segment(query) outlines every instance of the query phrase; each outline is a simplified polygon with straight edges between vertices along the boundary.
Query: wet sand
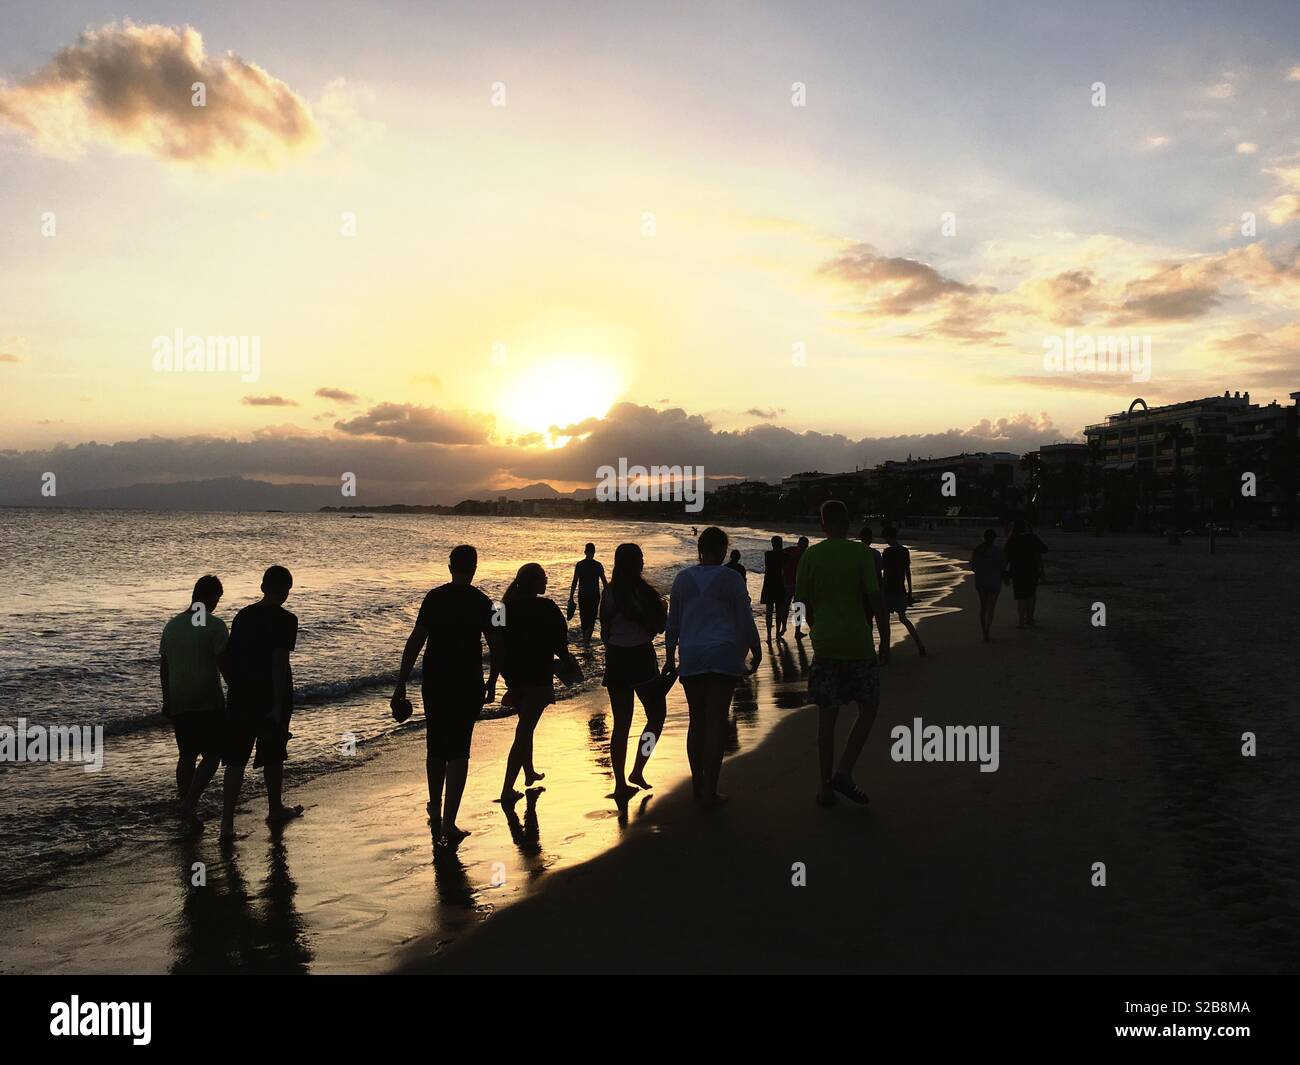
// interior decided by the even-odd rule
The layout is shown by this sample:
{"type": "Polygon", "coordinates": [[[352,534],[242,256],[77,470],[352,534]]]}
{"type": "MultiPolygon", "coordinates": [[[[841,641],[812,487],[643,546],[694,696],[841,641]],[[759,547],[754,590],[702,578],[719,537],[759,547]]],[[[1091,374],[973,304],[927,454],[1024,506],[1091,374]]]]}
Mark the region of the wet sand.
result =
{"type": "MultiPolygon", "coordinates": [[[[791,639],[738,695],[723,785],[734,801],[716,814],[698,814],[683,788],[685,710],[679,685],[670,698],[669,724],[647,774],[657,787],[621,811],[608,799],[608,704],[600,690],[551,707],[538,730],[538,757],[546,785],[508,815],[494,803],[513,720],[480,723],[461,822],[474,833],[455,854],[435,854],[426,823],[421,726],[367,746],[364,764],[289,787],[308,814],[274,839],[262,822],[261,793],[248,796],[234,849],[220,848],[214,832],[182,844],[160,825],[157,837],[78,870],[48,889],[5,899],[0,955],[3,972],[766,971],[1295,971],[1297,953],[1294,716],[1277,678],[1288,662],[1263,630],[1235,635],[1252,680],[1228,700],[1201,675],[1224,667],[1196,641],[1214,641],[1216,610],[1241,608],[1230,593],[1286,617],[1285,591],[1256,587],[1291,574],[1268,546],[1244,545],[1214,561],[1223,595],[1200,595],[1207,569],[1197,552],[1051,537],[1054,582],[1041,591],[1037,632],[1014,630],[1014,601],[1003,595],[994,644],[981,643],[969,579],[935,604],[920,626],[932,655],[922,660],[906,640],[883,675],[882,711],[859,771],[873,804],[822,810],[813,803],[815,711],[804,706],[806,660],[791,639]],[[1000,769],[981,774],[977,765],[891,762],[889,728],[919,716],[927,724],[1000,725],[1000,769]],[[1249,712],[1268,741],[1257,760],[1240,759],[1241,714],[1249,712]],[[1110,626],[1099,630],[1089,622],[1098,581],[1109,582],[1110,626]],[[1107,863],[1107,887],[1090,885],[1095,861],[1107,863]],[[808,886],[792,886],[793,864],[803,862],[808,886]],[[202,862],[207,885],[190,886],[202,862]]],[[[358,697],[357,713],[385,713],[382,696],[358,697]]]]}
{"type": "MultiPolygon", "coordinates": [[[[724,786],[734,799],[723,811],[701,816],[681,788],[637,823],[619,848],[548,880],[545,890],[451,944],[423,941],[406,952],[404,970],[418,972],[766,972],[1259,972],[1297,969],[1295,813],[1278,810],[1294,793],[1293,726],[1256,705],[1276,743],[1269,758],[1242,759],[1235,700],[1223,707],[1221,680],[1190,699],[1179,670],[1206,655],[1194,641],[1216,618],[1197,595],[1207,573],[1248,586],[1295,570],[1271,545],[1244,545],[1207,565],[1198,544],[1056,542],[1056,582],[1042,587],[1037,631],[1016,631],[1013,600],[1003,595],[996,642],[980,643],[969,581],[954,596],[963,613],[938,617],[922,626],[932,657],[921,660],[904,647],[884,674],[882,713],[863,760],[860,781],[873,797],[869,808],[820,809],[812,802],[815,710],[791,713],[761,747],[727,765],[724,786]],[[934,724],[1001,724],[1001,768],[984,775],[973,764],[904,764],[889,760],[889,728],[918,716],[934,724]],[[1116,589],[1108,628],[1090,623],[1099,580],[1116,589]],[[1174,570],[1153,583],[1182,606],[1152,600],[1151,568],[1174,570]],[[1106,863],[1107,886],[1092,886],[1094,862],[1106,863]],[[1143,643],[1136,634],[1161,623],[1167,634],[1143,643]],[[806,887],[793,886],[795,862],[806,868],[806,887]]],[[[1254,677],[1283,700],[1282,675],[1254,677]]]]}

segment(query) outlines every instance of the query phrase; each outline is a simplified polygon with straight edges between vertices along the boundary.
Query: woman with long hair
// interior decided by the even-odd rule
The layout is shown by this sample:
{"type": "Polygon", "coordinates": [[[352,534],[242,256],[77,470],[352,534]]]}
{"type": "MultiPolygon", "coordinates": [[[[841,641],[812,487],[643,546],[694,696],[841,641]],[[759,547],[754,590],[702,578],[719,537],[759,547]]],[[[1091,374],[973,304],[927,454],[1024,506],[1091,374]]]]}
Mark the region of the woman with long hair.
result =
{"type": "Polygon", "coordinates": [[[740,677],[757,670],[762,660],[762,647],[745,583],[739,575],[723,566],[728,546],[727,534],[717,527],[708,527],[698,537],[699,564],[680,571],[673,584],[665,637],[666,671],[675,669],[679,646],[681,653],[680,673],[689,708],[687,747],[696,802],[708,809],[728,801],[718,790],[726,726],[735,686],[740,677]],[[748,670],[743,659],[747,648],[751,657],[748,670]]]}
{"type": "Polygon", "coordinates": [[[666,691],[652,640],[665,629],[667,609],[662,595],[643,578],[644,558],[639,544],[623,543],[615,551],[613,573],[600,601],[599,618],[606,659],[603,683],[608,692],[614,722],[610,743],[610,760],[616,786],[612,797],[621,802],[641,788],[650,789],[643,770],[659,739],[666,716],[666,691]],[[639,698],[648,720],[637,744],[637,754],[631,776],[624,777],[627,746],[634,709],[634,698],[639,698]]]}
{"type": "Polygon", "coordinates": [[[528,563],[521,567],[503,597],[505,618],[502,673],[507,683],[507,695],[517,712],[516,734],[508,756],[500,802],[505,805],[518,800],[523,795],[513,787],[522,768],[528,788],[544,778],[544,774],[536,770],[533,758],[534,731],[542,713],[555,699],[552,679],[557,656],[567,671],[577,667],[567,647],[567,625],[561,609],[544,595],[548,580],[546,572],[538,563],[528,563]]]}

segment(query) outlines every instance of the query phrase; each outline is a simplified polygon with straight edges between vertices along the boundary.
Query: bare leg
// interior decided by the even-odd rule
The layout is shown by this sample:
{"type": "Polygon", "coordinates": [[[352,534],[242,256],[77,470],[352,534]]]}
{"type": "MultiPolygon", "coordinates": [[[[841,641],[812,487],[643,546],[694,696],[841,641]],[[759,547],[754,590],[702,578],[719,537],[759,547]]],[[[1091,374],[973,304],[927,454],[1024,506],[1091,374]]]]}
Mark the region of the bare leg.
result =
{"type": "Polygon", "coordinates": [[[833,774],[835,735],[838,712],[837,705],[827,708],[818,708],[818,732],[817,739],[820,781],[820,800],[833,803],[834,797],[831,783],[833,774]]]}
{"type": "Polygon", "coordinates": [[[633,689],[629,687],[609,687],[608,692],[613,718],[613,726],[610,739],[610,760],[615,782],[614,798],[618,799],[632,793],[635,789],[629,787],[625,775],[625,768],[627,745],[634,708],[634,698],[633,689]]]}
{"type": "Polygon", "coordinates": [[[640,695],[647,719],[647,723],[637,743],[637,751],[633,771],[629,778],[629,782],[639,787],[648,789],[652,786],[645,780],[644,770],[658,743],[666,718],[666,698],[662,695],[651,696],[649,701],[640,695]]]}
{"type": "Polygon", "coordinates": [[[775,610],[775,604],[769,602],[766,605],[765,615],[766,623],[766,632],[768,640],[771,641],[773,626],[773,621],[775,610]]]}
{"type": "Polygon", "coordinates": [[[187,756],[181,755],[178,759],[176,767],[176,781],[178,798],[184,802],[192,786],[196,770],[196,756],[187,756]]]}
{"type": "Polygon", "coordinates": [[[787,628],[790,605],[790,600],[783,598],[778,607],[778,628],[777,632],[778,636],[784,635],[787,628]]]}
{"type": "Polygon", "coordinates": [[[706,702],[705,693],[701,686],[701,682],[692,677],[690,683],[684,682],[683,686],[687,699],[689,716],[687,736],[687,752],[692,778],[693,791],[698,802],[702,797],[703,777],[703,762],[706,702]]]}
{"type": "Polygon", "coordinates": [[[914,625],[907,616],[905,611],[899,611],[898,616],[899,620],[914,640],[917,646],[920,655],[925,656],[926,652],[925,648],[914,625]]]}
{"type": "Polygon", "coordinates": [[[223,810],[221,826],[221,839],[232,839],[234,835],[234,815],[247,763],[246,758],[232,762],[227,761],[223,779],[223,810]]]}
{"type": "Polygon", "coordinates": [[[454,842],[458,842],[470,833],[459,828],[456,821],[467,778],[468,768],[468,759],[458,758],[445,763],[446,798],[442,821],[442,834],[454,842]]]}
{"type": "Polygon", "coordinates": [[[212,755],[204,755],[193,776],[189,789],[183,798],[181,810],[183,816],[190,820],[197,821],[194,815],[198,803],[204,791],[216,773],[220,761],[219,757],[212,755]]]}
{"type": "MultiPolygon", "coordinates": [[[[430,825],[433,832],[440,835],[442,827],[442,793],[449,763],[427,752],[426,757],[426,773],[429,797],[428,809],[430,825]]],[[[450,819],[454,822],[454,817],[450,819]]]]}
{"type": "Polygon", "coordinates": [[[858,714],[849,734],[836,775],[842,778],[851,778],[856,763],[867,741],[877,715],[877,708],[873,706],[863,706],[859,705],[858,714]]]}
{"type": "Polygon", "coordinates": [[[734,683],[715,679],[709,683],[706,717],[705,747],[703,757],[705,762],[703,787],[704,801],[709,805],[717,805],[726,801],[726,796],[720,794],[718,788],[724,752],[726,727],[734,691],[734,683]]]}

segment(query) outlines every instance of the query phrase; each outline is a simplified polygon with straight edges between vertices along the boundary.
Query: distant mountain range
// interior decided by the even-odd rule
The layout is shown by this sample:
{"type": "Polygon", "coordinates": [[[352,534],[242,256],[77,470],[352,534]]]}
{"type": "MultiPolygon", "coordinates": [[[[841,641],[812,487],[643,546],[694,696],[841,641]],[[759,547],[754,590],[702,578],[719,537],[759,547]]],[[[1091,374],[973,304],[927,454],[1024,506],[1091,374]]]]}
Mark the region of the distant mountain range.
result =
{"type": "MultiPolygon", "coordinates": [[[[280,484],[239,477],[168,483],[145,483],[113,488],[61,493],[54,499],[44,498],[34,491],[30,498],[8,498],[0,501],[4,505],[210,511],[255,511],[278,510],[300,512],[315,511],[326,506],[380,506],[396,503],[424,503],[420,501],[386,498],[361,499],[341,496],[338,485],[280,484]]],[[[582,489],[563,494],[544,482],[506,490],[481,489],[466,496],[475,499],[591,498],[595,489],[582,489]]]]}

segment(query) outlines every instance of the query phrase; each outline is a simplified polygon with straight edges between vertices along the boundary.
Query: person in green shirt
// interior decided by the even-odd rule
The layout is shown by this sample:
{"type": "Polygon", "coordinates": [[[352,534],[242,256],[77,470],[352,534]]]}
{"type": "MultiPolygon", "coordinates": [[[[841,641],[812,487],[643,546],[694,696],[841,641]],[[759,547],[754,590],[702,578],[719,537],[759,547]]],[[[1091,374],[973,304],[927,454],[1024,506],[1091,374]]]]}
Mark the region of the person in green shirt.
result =
{"type": "Polygon", "coordinates": [[[198,801],[219,766],[223,751],[225,699],[220,678],[226,673],[227,626],[214,612],[223,595],[223,586],[217,576],[204,575],[195,583],[189,608],[172,617],[163,630],[160,642],[160,674],[163,714],[172,722],[178,746],[176,777],[181,817],[192,832],[203,828],[195,813],[198,801]]]}
{"type": "Polygon", "coordinates": [[[795,599],[810,627],[815,657],[809,672],[809,698],[818,705],[819,806],[834,806],[837,793],[859,804],[866,804],[869,798],[854,782],[852,774],[877,715],[879,700],[878,662],[868,622],[868,612],[875,617],[880,634],[880,662],[889,660],[889,618],[871,551],[862,543],[847,539],[849,513],[843,501],[830,500],[821,504],[821,525],[828,538],[805,551],[797,570],[795,599]],[[837,767],[834,760],[835,728],[840,705],[856,702],[858,714],[837,767]]]}

